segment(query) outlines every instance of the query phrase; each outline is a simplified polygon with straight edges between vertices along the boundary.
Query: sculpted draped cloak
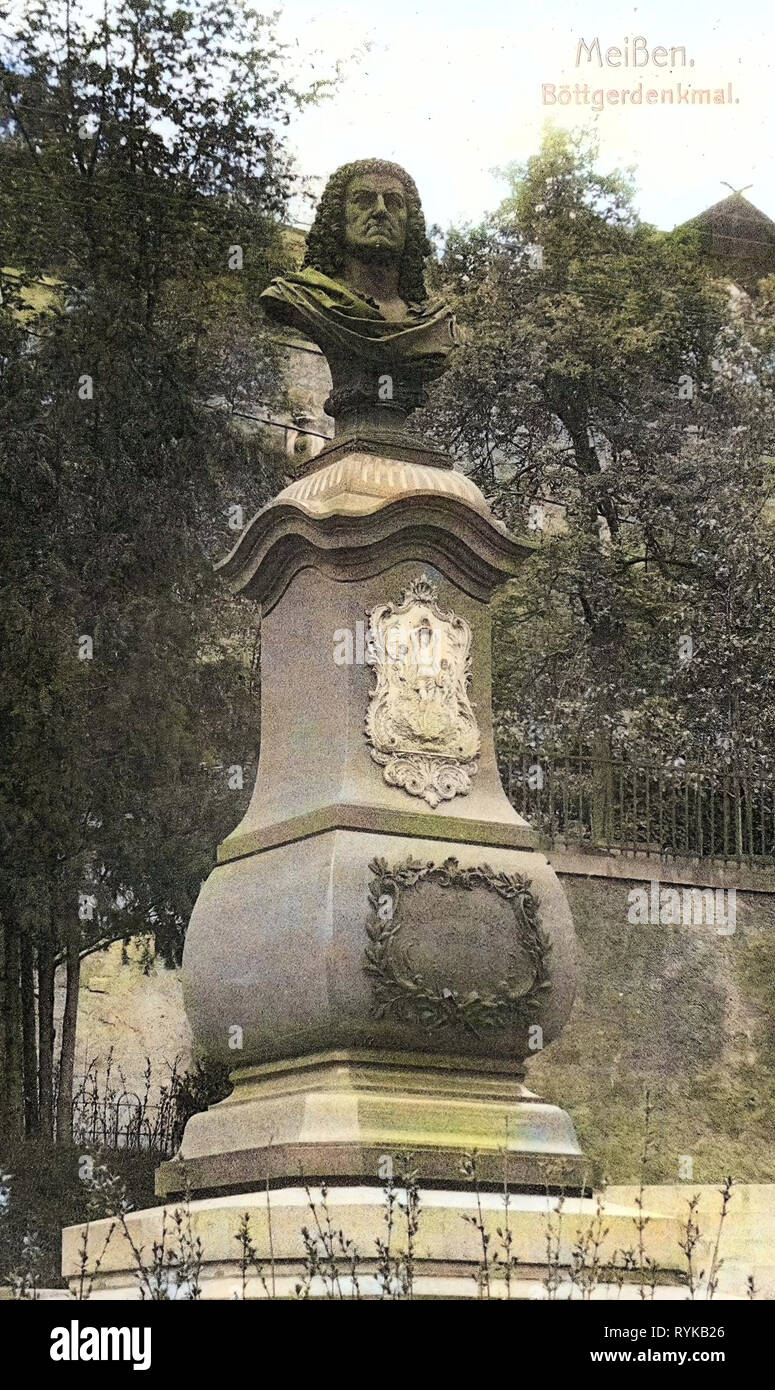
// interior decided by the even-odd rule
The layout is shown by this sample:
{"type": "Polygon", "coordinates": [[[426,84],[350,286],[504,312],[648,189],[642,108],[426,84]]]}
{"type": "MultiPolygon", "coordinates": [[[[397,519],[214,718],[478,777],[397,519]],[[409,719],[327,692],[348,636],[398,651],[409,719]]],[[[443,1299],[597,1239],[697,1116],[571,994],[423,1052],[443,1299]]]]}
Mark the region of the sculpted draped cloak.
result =
{"type": "Polygon", "coordinates": [[[295,328],[316,343],[330,360],[357,362],[377,370],[393,364],[401,364],[420,373],[424,379],[431,379],[442,371],[447,354],[457,340],[454,317],[450,307],[438,299],[408,304],[406,315],[398,322],[385,320],[376,302],[351,290],[344,284],[311,267],[274,279],[260,296],[269,314],[281,322],[295,328]]]}

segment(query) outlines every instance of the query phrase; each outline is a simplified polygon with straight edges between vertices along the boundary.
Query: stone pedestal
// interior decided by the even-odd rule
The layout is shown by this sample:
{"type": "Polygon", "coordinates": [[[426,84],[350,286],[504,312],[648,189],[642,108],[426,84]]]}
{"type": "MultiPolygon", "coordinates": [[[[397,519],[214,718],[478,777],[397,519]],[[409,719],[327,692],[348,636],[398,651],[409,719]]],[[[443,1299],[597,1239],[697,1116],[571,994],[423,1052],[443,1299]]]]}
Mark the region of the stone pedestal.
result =
{"type": "Polygon", "coordinates": [[[409,1156],[422,1187],[454,1184],[460,1180],[463,1155],[476,1154],[478,1181],[482,1188],[580,1192],[584,1186],[583,1160],[571,1122],[563,1110],[543,1102],[523,1085],[520,1067],[474,1061],[467,1058],[364,1052],[321,1055],[245,1069],[233,1074],[234,1090],[227,1100],[189,1121],[179,1159],[163,1164],[157,1172],[157,1191],[165,1198],[189,1189],[207,1193],[239,1192],[301,1180],[318,1184],[347,1178],[377,1185],[388,1171],[400,1171],[403,1156],[409,1156]]]}
{"type": "MultiPolygon", "coordinates": [[[[587,1279],[586,1297],[640,1301],[643,1295],[657,1300],[687,1297],[680,1278],[680,1222],[648,1207],[647,1251],[658,1251],[658,1263],[642,1277],[637,1268],[623,1269],[622,1252],[637,1249],[634,1205],[607,1201],[602,1224],[605,1232],[595,1257],[589,1236],[599,1218],[595,1199],[567,1197],[559,1208],[557,1198],[525,1193],[512,1194],[507,1211],[502,1192],[473,1191],[471,1185],[421,1191],[411,1243],[399,1188],[392,1233],[387,1232],[385,1195],[367,1185],[330,1185],[325,1192],[296,1184],[283,1189],[194,1200],[190,1205],[132,1213],[109,1237],[109,1221],[93,1223],[86,1232],[89,1267],[101,1262],[90,1286],[91,1299],[148,1299],[160,1284],[169,1298],[190,1298],[193,1267],[190,1255],[200,1240],[202,1256],[197,1275],[201,1299],[296,1298],[301,1293],[314,1298],[510,1298],[524,1300],[580,1298],[587,1279]],[[302,1229],[322,1251],[317,1232],[330,1226],[334,1248],[342,1257],[323,1273],[314,1271],[302,1229]],[[513,1263],[509,1285],[493,1260],[493,1251],[504,1252],[498,1230],[510,1232],[513,1263]],[[481,1222],[490,1236],[489,1283],[484,1282],[482,1240],[474,1222],[481,1222]],[[253,1260],[241,1263],[240,1251],[247,1222],[253,1260]],[[377,1250],[376,1239],[390,1243],[389,1276],[377,1250]],[[569,1273],[581,1249],[586,1250],[585,1267],[572,1282],[569,1273]],[[154,1243],[164,1251],[163,1270],[151,1255],[154,1243]],[[407,1289],[406,1256],[411,1251],[412,1278],[407,1289]],[[547,1266],[547,1236],[551,1237],[552,1260],[547,1266]]],[[[78,1293],[83,1228],[71,1227],[63,1235],[63,1272],[78,1293]]]]}
{"type": "MultiPolygon", "coordinates": [[[[233,1090],[228,1099],[189,1120],[178,1156],[158,1170],[157,1191],[173,1204],[188,1190],[207,1265],[207,1297],[232,1296],[237,1219],[248,1210],[260,1225],[256,1245],[287,1294],[303,1272],[304,1184],[328,1184],[341,1229],[351,1217],[373,1283],[376,1241],[384,1231],[384,1176],[409,1161],[428,1211],[420,1261],[429,1296],[477,1289],[476,1239],[467,1220],[477,1204],[461,1176],[465,1156],[474,1154],[480,1196],[496,1206],[507,1190],[517,1204],[528,1284],[544,1255],[549,1194],[566,1193],[580,1222],[592,1214],[582,1156],[570,1118],[525,1085],[525,1062],[558,1035],[570,1012],[576,979],[576,946],[570,910],[557,876],[500,786],[492,729],[490,599],[530,554],[532,545],[509,536],[473,483],[432,452],[403,439],[393,458],[377,452],[373,438],[341,439],[254,518],[221,568],[226,581],[254,605],[261,624],[261,751],[253,798],[243,820],[219,848],[218,863],[200,893],[187,934],[183,965],[185,1006],[197,1044],[230,1065],[233,1090]]],[[[130,1296],[131,1245],[123,1238],[106,1253],[95,1287],[101,1296],[130,1296]]],[[[133,1245],[158,1241],[164,1220],[158,1209],[129,1217],[133,1245]]],[[[65,1233],[65,1270],[72,1274],[76,1232],[65,1233]]]]}
{"type": "MultiPolygon", "coordinates": [[[[218,866],[203,887],[189,925],[183,965],[185,1006],[197,1042],[232,1067],[233,1096],[189,1123],[180,1154],[196,1191],[242,1190],[309,1177],[376,1181],[379,1156],[403,1147],[419,1154],[427,1181],[453,1181],[463,1150],[481,1148],[497,1182],[542,1188],[546,1159],[556,1159],[555,1185],[579,1192],[584,1182],[579,1148],[569,1118],[524,1087],[524,1060],[559,1034],[572,1004],[576,967],[574,931],[564,892],[530,830],[504,795],[496,764],[491,715],[490,598],[531,553],[531,543],[510,538],[473,482],[421,446],[405,442],[395,458],[377,455],[372,441],[352,439],[337,446],[253,519],[221,568],[229,584],[261,609],[261,761],[246,817],[219,849],[218,866]]],[[[159,1172],[159,1192],[179,1191],[184,1184],[174,1162],[159,1172]]]]}

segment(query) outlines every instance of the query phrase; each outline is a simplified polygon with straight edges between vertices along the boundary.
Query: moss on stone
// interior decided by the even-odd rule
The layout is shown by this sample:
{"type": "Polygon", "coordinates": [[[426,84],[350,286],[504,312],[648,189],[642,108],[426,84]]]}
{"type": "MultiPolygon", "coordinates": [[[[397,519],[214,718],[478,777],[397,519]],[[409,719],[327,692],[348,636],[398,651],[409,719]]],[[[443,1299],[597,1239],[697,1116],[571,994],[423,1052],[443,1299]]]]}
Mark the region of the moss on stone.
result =
{"type": "Polygon", "coordinates": [[[641,1177],[645,1092],[649,1090],[654,1108],[651,1126],[654,1140],[644,1175],[648,1183],[679,1181],[679,1156],[691,1156],[693,1183],[719,1182],[728,1174],[741,1182],[775,1181],[775,902],[764,894],[737,894],[737,928],[733,936],[719,936],[713,924],[633,925],[628,920],[630,881],[567,877],[563,881],[574,914],[581,950],[579,989],[571,1018],[561,1038],[531,1064],[528,1084],[572,1114],[595,1181],[632,1182],[641,1177]]]}

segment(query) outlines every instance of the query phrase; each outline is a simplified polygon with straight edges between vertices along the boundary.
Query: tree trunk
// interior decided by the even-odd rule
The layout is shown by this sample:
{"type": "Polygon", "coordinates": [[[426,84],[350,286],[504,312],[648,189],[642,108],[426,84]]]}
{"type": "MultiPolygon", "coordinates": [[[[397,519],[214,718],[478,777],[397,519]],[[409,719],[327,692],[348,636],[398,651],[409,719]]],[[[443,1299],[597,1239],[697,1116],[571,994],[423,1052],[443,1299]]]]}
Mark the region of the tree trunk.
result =
{"type": "Polygon", "coordinates": [[[77,927],[68,930],[66,946],[66,995],[62,1026],[56,1122],[56,1138],[58,1143],[72,1143],[72,1115],[74,1068],[80,971],[80,935],[77,927]]]}
{"type": "Polygon", "coordinates": [[[21,939],[20,956],[21,1011],[25,1134],[29,1137],[37,1136],[39,1125],[38,1098],[38,1064],[36,1028],[34,950],[29,930],[25,930],[21,939]]]}
{"type": "Polygon", "coordinates": [[[11,1139],[23,1138],[24,1132],[23,1081],[20,974],[20,941],[18,929],[15,923],[6,917],[3,924],[4,946],[3,1001],[5,1046],[4,1055],[4,1134],[11,1139]]]}
{"type": "Polygon", "coordinates": [[[43,929],[38,951],[39,1011],[39,1125],[41,1136],[49,1142],[53,1140],[53,1084],[54,1028],[55,950],[53,935],[53,925],[50,921],[43,929]]]}
{"type": "Polygon", "coordinates": [[[6,997],[5,976],[5,940],[4,917],[0,915],[0,1136],[6,1132],[5,1062],[6,1054],[6,1038],[5,1001],[6,997]]]}

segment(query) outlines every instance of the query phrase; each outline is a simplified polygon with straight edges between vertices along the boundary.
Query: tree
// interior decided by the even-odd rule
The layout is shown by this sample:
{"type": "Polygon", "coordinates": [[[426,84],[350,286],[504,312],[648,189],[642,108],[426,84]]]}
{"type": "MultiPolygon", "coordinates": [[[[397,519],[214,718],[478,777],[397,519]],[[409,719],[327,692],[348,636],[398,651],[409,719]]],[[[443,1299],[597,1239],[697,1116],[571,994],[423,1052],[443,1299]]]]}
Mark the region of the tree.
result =
{"type": "Polygon", "coordinates": [[[771,297],[755,304],[709,276],[694,233],[659,234],[636,217],[630,176],[598,173],[596,143],[587,135],[548,130],[538,155],[506,172],[511,191],[497,213],[481,226],[451,232],[437,274],[454,293],[466,336],[451,369],[437,385],[424,420],[438,439],[458,453],[508,523],[531,526],[542,542],[537,559],[507,591],[496,625],[496,699],[503,727],[525,737],[531,727],[563,744],[580,742],[606,753],[623,740],[645,749],[731,757],[772,748],[775,729],[775,621],[766,597],[773,580],[773,540],[762,516],[769,490],[767,459],[773,440],[771,297]]]}
{"type": "Polygon", "coordinates": [[[0,225],[3,229],[3,302],[0,312],[0,467],[4,504],[0,551],[5,582],[0,608],[5,651],[0,792],[5,873],[0,904],[3,940],[5,1119],[9,1137],[27,1125],[52,1136],[54,1072],[53,983],[56,961],[66,960],[68,994],[60,1049],[58,1137],[69,1134],[79,963],[83,953],[139,931],[149,931],[168,960],[177,958],[188,916],[215,849],[250,787],[226,772],[252,762],[257,734],[256,634],[248,616],[225,596],[212,574],[212,559],[231,544],[227,506],[259,506],[278,485],[276,469],[251,436],[230,427],[223,382],[243,374],[243,392],[276,390],[274,352],[253,308],[258,294],[284,256],[279,228],[294,176],[282,137],[292,111],[321,91],[298,92],[286,79],[271,23],[233,0],[118,0],[91,26],[74,4],[30,5],[16,29],[4,36],[0,86],[0,225]],[[230,360],[229,330],[236,320],[249,324],[250,349],[230,360]],[[34,974],[38,984],[38,1037],[31,1036],[34,974]],[[45,275],[50,292],[35,295],[45,275]]]}

